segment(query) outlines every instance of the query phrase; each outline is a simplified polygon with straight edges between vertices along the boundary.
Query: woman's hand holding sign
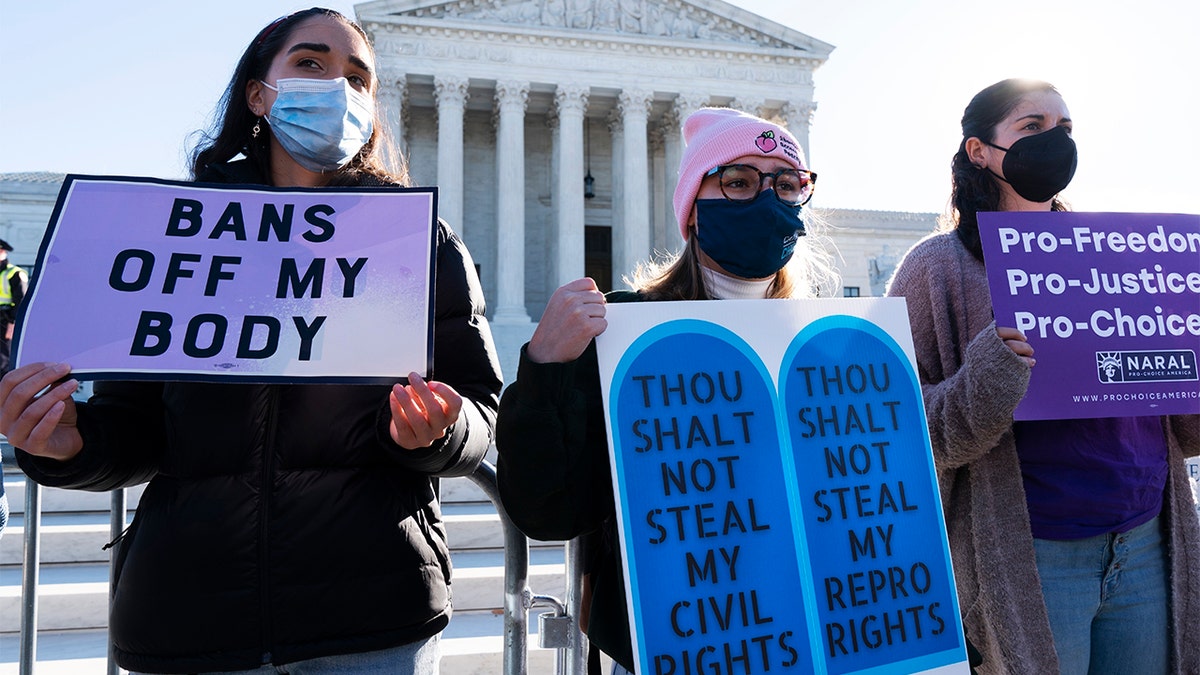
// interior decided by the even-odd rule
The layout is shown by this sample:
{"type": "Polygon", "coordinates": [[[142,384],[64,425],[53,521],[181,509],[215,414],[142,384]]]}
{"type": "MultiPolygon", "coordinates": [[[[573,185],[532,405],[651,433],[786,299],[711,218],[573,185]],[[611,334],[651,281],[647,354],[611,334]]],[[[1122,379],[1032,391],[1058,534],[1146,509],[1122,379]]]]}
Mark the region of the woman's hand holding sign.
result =
{"type": "Polygon", "coordinates": [[[998,326],[996,329],[997,334],[1007,347],[1010,349],[1028,365],[1032,368],[1036,363],[1036,359],[1033,358],[1034,349],[1028,344],[1026,336],[1022,332],[1015,328],[998,326]]]}
{"type": "Polygon", "coordinates": [[[4,433],[11,444],[31,454],[63,461],[70,460],[82,450],[83,440],[76,426],[76,407],[72,395],[78,389],[78,381],[73,379],[62,381],[71,371],[69,364],[39,362],[24,366],[6,374],[0,382],[0,433],[4,433]]]}
{"type": "Polygon", "coordinates": [[[527,356],[536,363],[562,363],[572,361],[579,357],[593,339],[607,328],[605,299],[593,279],[587,277],[569,282],[556,290],[549,301],[527,348],[527,356]]]}
{"type": "Polygon", "coordinates": [[[409,374],[409,385],[395,384],[389,397],[392,419],[389,429],[393,441],[408,450],[429,447],[434,441],[445,436],[447,431],[458,419],[462,406],[462,397],[450,386],[441,382],[431,381],[427,383],[415,372],[409,374]]]}

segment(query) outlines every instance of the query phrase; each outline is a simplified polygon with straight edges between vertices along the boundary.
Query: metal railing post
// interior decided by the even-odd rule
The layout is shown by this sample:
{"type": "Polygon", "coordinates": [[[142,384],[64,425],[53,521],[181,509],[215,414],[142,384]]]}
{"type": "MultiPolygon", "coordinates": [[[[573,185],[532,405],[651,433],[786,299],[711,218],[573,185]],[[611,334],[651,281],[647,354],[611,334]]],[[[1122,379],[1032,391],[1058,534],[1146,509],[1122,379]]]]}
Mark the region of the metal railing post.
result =
{"type": "MultiPolygon", "coordinates": [[[[122,488],[111,491],[110,523],[110,541],[117,541],[123,532],[125,527],[127,507],[127,489],[122,488]]],[[[110,616],[116,582],[116,563],[119,546],[112,546],[110,550],[110,560],[108,606],[110,616]]],[[[107,675],[121,675],[121,670],[115,660],[115,647],[111,639],[108,642],[107,675]]]]}
{"type": "Polygon", "coordinates": [[[527,636],[528,612],[532,598],[528,588],[529,549],[528,540],[513,524],[504,509],[499,496],[495,467],[485,460],[469,477],[483,490],[495,507],[499,516],[504,534],[505,563],[504,600],[504,649],[503,658],[505,675],[525,675],[527,668],[527,636]]]}
{"type": "Polygon", "coordinates": [[[584,568],[581,539],[575,538],[565,543],[566,585],[565,596],[566,613],[573,618],[571,627],[569,643],[566,649],[566,675],[585,675],[587,671],[587,642],[581,628],[582,592],[582,583],[584,568]]]}
{"type": "Polygon", "coordinates": [[[36,656],[38,605],[39,561],[41,508],[40,503],[40,485],[27,477],[25,486],[23,519],[24,523],[24,553],[22,583],[22,609],[20,631],[20,640],[19,671],[20,675],[33,675],[36,656]]]}

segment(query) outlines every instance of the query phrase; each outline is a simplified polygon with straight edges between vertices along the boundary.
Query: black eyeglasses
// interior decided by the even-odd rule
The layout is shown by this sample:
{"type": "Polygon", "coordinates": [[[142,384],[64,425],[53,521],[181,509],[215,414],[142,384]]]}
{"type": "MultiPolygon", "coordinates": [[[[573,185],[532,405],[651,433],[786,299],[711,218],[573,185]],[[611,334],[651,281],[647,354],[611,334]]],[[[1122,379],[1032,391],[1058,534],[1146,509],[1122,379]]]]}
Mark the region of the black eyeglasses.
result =
{"type": "Polygon", "coordinates": [[[815,172],[788,168],[771,173],[765,173],[752,166],[741,164],[716,166],[706,173],[706,177],[716,175],[723,195],[727,200],[742,203],[751,202],[758,198],[764,181],[769,178],[773,181],[774,193],[779,201],[792,206],[800,206],[806,204],[812,197],[817,176],[815,172]]]}

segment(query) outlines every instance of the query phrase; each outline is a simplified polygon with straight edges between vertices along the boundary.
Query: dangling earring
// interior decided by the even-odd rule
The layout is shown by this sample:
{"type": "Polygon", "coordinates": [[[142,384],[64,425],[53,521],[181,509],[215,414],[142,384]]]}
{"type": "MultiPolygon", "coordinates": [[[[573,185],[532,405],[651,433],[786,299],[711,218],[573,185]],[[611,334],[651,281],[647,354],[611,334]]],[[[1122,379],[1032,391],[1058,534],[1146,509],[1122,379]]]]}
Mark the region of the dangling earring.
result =
{"type": "Polygon", "coordinates": [[[260,124],[261,116],[255,123],[252,129],[252,138],[257,139],[260,133],[261,129],[260,124]]]}

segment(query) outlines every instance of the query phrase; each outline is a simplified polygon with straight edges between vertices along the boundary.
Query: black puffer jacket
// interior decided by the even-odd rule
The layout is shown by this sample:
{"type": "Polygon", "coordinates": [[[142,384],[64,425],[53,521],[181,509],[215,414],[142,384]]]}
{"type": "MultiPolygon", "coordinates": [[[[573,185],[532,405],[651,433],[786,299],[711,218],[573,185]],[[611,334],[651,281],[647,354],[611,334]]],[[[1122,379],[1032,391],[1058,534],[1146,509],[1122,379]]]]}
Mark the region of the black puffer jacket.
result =
{"type": "MultiPolygon", "coordinates": [[[[79,427],[85,450],[64,464],[18,452],[20,466],[41,485],[101,491],[150,481],[118,552],[119,570],[109,627],[119,664],[131,670],[170,673],[243,669],[322,656],[388,648],[432,636],[446,627],[451,613],[449,553],[433,476],[470,474],[490,447],[502,380],[484,309],[484,298],[469,255],[459,238],[442,222],[438,232],[433,378],[453,386],[464,398],[462,414],[445,438],[425,450],[407,451],[392,443],[389,434],[388,386],[98,382],[90,402],[79,405],[79,427]]],[[[208,182],[264,183],[244,162],[236,162],[201,177],[208,182]]]]}

